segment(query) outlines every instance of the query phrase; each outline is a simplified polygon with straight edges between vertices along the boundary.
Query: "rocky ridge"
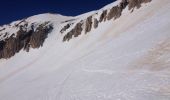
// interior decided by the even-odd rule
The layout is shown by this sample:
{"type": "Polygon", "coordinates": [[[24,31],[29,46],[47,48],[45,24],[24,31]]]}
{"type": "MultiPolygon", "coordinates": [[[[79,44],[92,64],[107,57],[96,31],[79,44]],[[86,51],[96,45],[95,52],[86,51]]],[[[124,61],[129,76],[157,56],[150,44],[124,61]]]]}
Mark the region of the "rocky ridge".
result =
{"type": "MultiPolygon", "coordinates": [[[[135,8],[139,9],[143,3],[147,3],[153,1],[151,0],[121,0],[121,1],[117,6],[113,6],[111,9],[103,10],[103,12],[101,14],[97,13],[96,14],[100,16],[99,19],[96,18],[92,15],[83,20],[79,21],[81,22],[75,23],[73,24],[76,24],[74,28],[64,36],[63,41],[69,41],[73,36],[75,37],[79,37],[77,36],[83,33],[83,28],[85,32],[85,34],[86,34],[91,31],[92,27],[94,27],[96,29],[99,25],[101,23],[106,21],[107,19],[108,21],[113,19],[114,20],[115,20],[121,16],[123,10],[127,7],[128,7],[129,11],[130,9],[132,13],[135,8]]],[[[70,28],[70,23],[69,23],[60,30],[62,31],[60,32],[65,33],[63,32],[70,28]]]]}
{"type": "MultiPolygon", "coordinates": [[[[47,21],[37,24],[38,23],[28,23],[26,19],[22,19],[24,20],[19,21],[14,24],[5,25],[1,27],[0,28],[0,59],[5,58],[3,59],[7,59],[13,56],[21,50],[23,49],[25,51],[29,52],[30,48],[38,48],[42,46],[49,33],[55,28],[51,22],[47,21]],[[13,33],[7,31],[5,30],[9,30],[5,28],[9,28],[13,33]]],[[[126,7],[133,12],[134,8],[138,8],[137,9],[141,7],[141,4],[151,2],[151,0],[120,0],[120,2],[118,5],[114,6],[110,9],[106,9],[101,12],[103,13],[99,13],[98,11],[94,14],[90,15],[83,19],[83,18],[78,22],[74,22],[76,19],[77,18],[65,21],[60,23],[65,25],[60,31],[61,34],[64,34],[63,38],[63,42],[68,41],[70,41],[73,37],[77,37],[83,33],[87,34],[93,29],[91,28],[97,29],[100,24],[100,23],[111,20],[115,20],[121,16],[122,12],[126,7]],[[100,16],[97,19],[95,16],[94,15],[100,16]]]]}

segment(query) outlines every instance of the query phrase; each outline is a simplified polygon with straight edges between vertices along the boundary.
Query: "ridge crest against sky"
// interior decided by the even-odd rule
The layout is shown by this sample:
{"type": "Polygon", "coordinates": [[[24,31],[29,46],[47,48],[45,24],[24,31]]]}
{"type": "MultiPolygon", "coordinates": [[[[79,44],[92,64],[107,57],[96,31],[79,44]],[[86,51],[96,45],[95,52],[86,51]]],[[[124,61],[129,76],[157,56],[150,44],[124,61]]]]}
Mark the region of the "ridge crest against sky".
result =
{"type": "Polygon", "coordinates": [[[1,0],[0,13],[1,13],[0,20],[0,25],[7,24],[13,21],[25,18],[31,16],[44,13],[56,13],[68,16],[74,16],[82,14],[90,11],[99,9],[106,5],[115,1],[116,0],[1,0]]]}

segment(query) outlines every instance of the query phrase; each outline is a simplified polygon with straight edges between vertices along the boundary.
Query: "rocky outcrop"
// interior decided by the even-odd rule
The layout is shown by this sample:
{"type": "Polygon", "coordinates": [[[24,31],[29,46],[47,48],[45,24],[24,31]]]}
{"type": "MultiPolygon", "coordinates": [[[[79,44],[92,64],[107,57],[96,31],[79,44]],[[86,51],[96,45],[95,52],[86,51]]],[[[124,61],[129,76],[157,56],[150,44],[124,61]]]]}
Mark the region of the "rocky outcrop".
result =
{"type": "Polygon", "coordinates": [[[121,16],[123,9],[126,9],[124,8],[128,5],[128,1],[127,0],[123,0],[119,3],[121,4],[113,7],[112,7],[110,11],[107,16],[107,20],[110,20],[114,18],[115,19],[119,18],[121,16]]]}
{"type": "MultiPolygon", "coordinates": [[[[93,15],[88,17],[84,20],[82,20],[82,22],[77,24],[73,29],[64,36],[63,41],[69,41],[73,36],[76,37],[81,34],[83,29],[82,26],[85,26],[85,34],[91,31],[92,27],[92,26],[96,29],[99,25],[101,22],[105,22],[106,20],[110,20],[114,19],[114,20],[118,18],[122,15],[122,11],[128,6],[129,10],[130,10],[136,7],[138,8],[141,7],[142,2],[143,3],[147,3],[153,1],[151,0],[122,0],[118,5],[113,7],[110,10],[106,9],[108,10],[103,10],[103,11],[99,17],[99,21],[97,18],[93,17],[93,15]]],[[[68,24],[62,28],[60,32],[62,33],[66,31],[66,30],[70,28],[70,25],[68,24]]],[[[100,13],[95,13],[95,15],[98,14],[100,13]]]]}
{"type": "Polygon", "coordinates": [[[75,27],[69,32],[64,36],[63,41],[69,41],[74,35],[74,37],[78,37],[81,33],[83,29],[82,26],[83,25],[82,22],[78,22],[80,23],[77,23],[75,27]]]}
{"type": "MultiPolygon", "coordinates": [[[[4,40],[0,41],[0,59],[3,58],[7,59],[8,58],[12,57],[13,56],[17,53],[22,49],[28,52],[30,48],[38,48],[42,46],[44,42],[47,37],[48,33],[50,33],[51,32],[53,28],[51,24],[49,26],[48,24],[50,23],[46,22],[38,26],[36,30],[35,30],[32,28],[31,30],[27,31],[24,30],[25,27],[24,26],[20,26],[20,28],[18,32],[15,34],[17,34],[16,36],[12,35],[8,38],[4,40]]],[[[27,26],[26,24],[25,26],[27,26]]]]}
{"type": "Polygon", "coordinates": [[[29,40],[28,45],[30,45],[30,47],[34,48],[38,48],[42,46],[43,46],[43,44],[48,35],[48,32],[49,34],[52,30],[54,28],[50,25],[51,26],[46,26],[46,23],[44,24],[39,25],[39,26],[34,33],[33,31],[30,32],[33,32],[31,36],[30,37],[30,42],[29,40]]]}
{"type": "Polygon", "coordinates": [[[104,10],[101,15],[99,21],[99,22],[106,21],[107,15],[107,10],[104,10]]]}
{"type": "MultiPolygon", "coordinates": [[[[5,26],[7,27],[0,27],[0,59],[3,58],[7,59],[13,56],[21,50],[23,49],[24,50],[28,52],[29,52],[30,48],[39,48],[44,45],[43,44],[49,33],[52,31],[53,27],[49,22],[45,22],[37,25],[38,24],[32,23],[30,27],[30,23],[28,23],[26,19],[24,19],[14,24],[6,25],[5,26]],[[16,32],[12,34],[7,31],[6,32],[6,28],[11,28],[20,29],[13,32],[16,32]]],[[[153,1],[151,0],[122,0],[118,5],[113,7],[110,9],[104,9],[102,13],[100,15],[98,12],[94,14],[99,16],[99,20],[96,16],[91,15],[77,23],[75,23],[78,18],[64,21],[60,24],[64,24],[66,25],[62,28],[60,32],[62,33],[66,32],[69,28],[72,28],[69,32],[64,35],[63,40],[64,41],[68,41],[74,37],[78,37],[78,36],[84,32],[87,33],[91,31],[93,26],[96,29],[100,24],[100,23],[105,21],[108,20],[116,19],[120,17],[122,13],[123,9],[126,9],[124,8],[128,7],[128,9],[133,11],[134,8],[140,8],[142,3],[147,3],[153,1]],[[73,29],[72,27],[74,25],[73,29]]]]}
{"type": "MultiPolygon", "coordinates": [[[[128,5],[130,11],[131,9],[136,7],[138,8],[140,7],[142,3],[147,3],[151,1],[152,0],[122,0],[119,5],[113,7],[108,11],[109,10],[104,10],[100,16],[99,21],[97,18],[93,18],[93,16],[87,17],[88,18],[84,21],[81,22],[83,23],[78,23],[73,29],[64,36],[63,41],[69,41],[73,36],[76,37],[81,34],[82,30],[83,30],[82,26],[85,25],[85,33],[87,33],[91,31],[92,27],[92,26],[96,29],[98,27],[99,23],[100,21],[100,23],[107,20],[116,19],[120,17],[122,13],[123,9],[125,9],[128,5]],[[94,19],[94,23],[93,21],[94,19]]],[[[60,32],[62,33],[71,26],[68,23],[60,32]]]]}
{"type": "Polygon", "coordinates": [[[114,18],[115,19],[119,18],[121,16],[122,10],[119,6],[116,6],[112,8],[108,14],[107,19],[108,20],[110,20],[114,18]]]}
{"type": "Polygon", "coordinates": [[[96,29],[98,26],[99,22],[95,17],[94,22],[94,28],[96,29]]]}
{"type": "Polygon", "coordinates": [[[92,16],[91,16],[87,18],[86,22],[85,33],[87,33],[91,31],[92,27],[92,16]]]}
{"type": "Polygon", "coordinates": [[[129,10],[130,10],[136,7],[136,8],[140,8],[142,3],[147,3],[153,1],[151,0],[128,0],[129,5],[128,6],[129,10]]]}
{"type": "Polygon", "coordinates": [[[120,3],[119,7],[121,8],[119,9],[125,9],[129,3],[128,0],[122,0],[120,3]]]}

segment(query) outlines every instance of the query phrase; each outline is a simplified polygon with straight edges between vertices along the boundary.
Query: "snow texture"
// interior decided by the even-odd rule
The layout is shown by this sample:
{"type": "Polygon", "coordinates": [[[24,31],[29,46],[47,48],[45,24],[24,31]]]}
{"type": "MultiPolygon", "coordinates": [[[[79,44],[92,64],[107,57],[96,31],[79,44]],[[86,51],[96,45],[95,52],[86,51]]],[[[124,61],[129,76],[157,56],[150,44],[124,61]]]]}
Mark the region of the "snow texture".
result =
{"type": "MultiPolygon", "coordinates": [[[[40,22],[46,20],[51,21],[55,28],[46,40],[42,48],[38,49],[31,49],[29,53],[22,51],[11,58],[7,60],[0,60],[0,100],[170,100],[170,23],[170,0],[153,0],[151,3],[145,4],[144,3],[140,9],[135,9],[132,14],[126,7],[121,17],[113,21],[108,21],[101,23],[97,29],[93,29],[89,34],[82,34],[77,38],[75,38],[68,42],[62,43],[63,34],[60,33],[60,29],[66,24],[61,22],[75,18],[74,22],[84,19],[87,15],[93,14],[102,10],[92,12],[75,17],[67,17],[60,15],[42,14],[25,19],[32,22],[40,22]]],[[[110,9],[115,3],[105,6],[104,9],[110,9]]],[[[3,31],[9,30],[14,33],[17,29],[10,28],[3,31]]]]}

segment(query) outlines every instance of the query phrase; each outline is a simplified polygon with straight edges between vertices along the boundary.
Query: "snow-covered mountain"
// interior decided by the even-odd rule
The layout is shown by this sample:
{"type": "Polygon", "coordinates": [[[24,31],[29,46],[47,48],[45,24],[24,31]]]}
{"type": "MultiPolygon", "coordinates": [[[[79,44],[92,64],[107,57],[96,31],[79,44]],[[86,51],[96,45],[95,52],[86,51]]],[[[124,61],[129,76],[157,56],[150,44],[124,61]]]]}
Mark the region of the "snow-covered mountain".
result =
{"type": "Polygon", "coordinates": [[[118,0],[98,10],[86,13],[75,17],[56,14],[42,14],[29,17],[0,27],[0,100],[170,100],[170,18],[170,0],[118,0]]]}

